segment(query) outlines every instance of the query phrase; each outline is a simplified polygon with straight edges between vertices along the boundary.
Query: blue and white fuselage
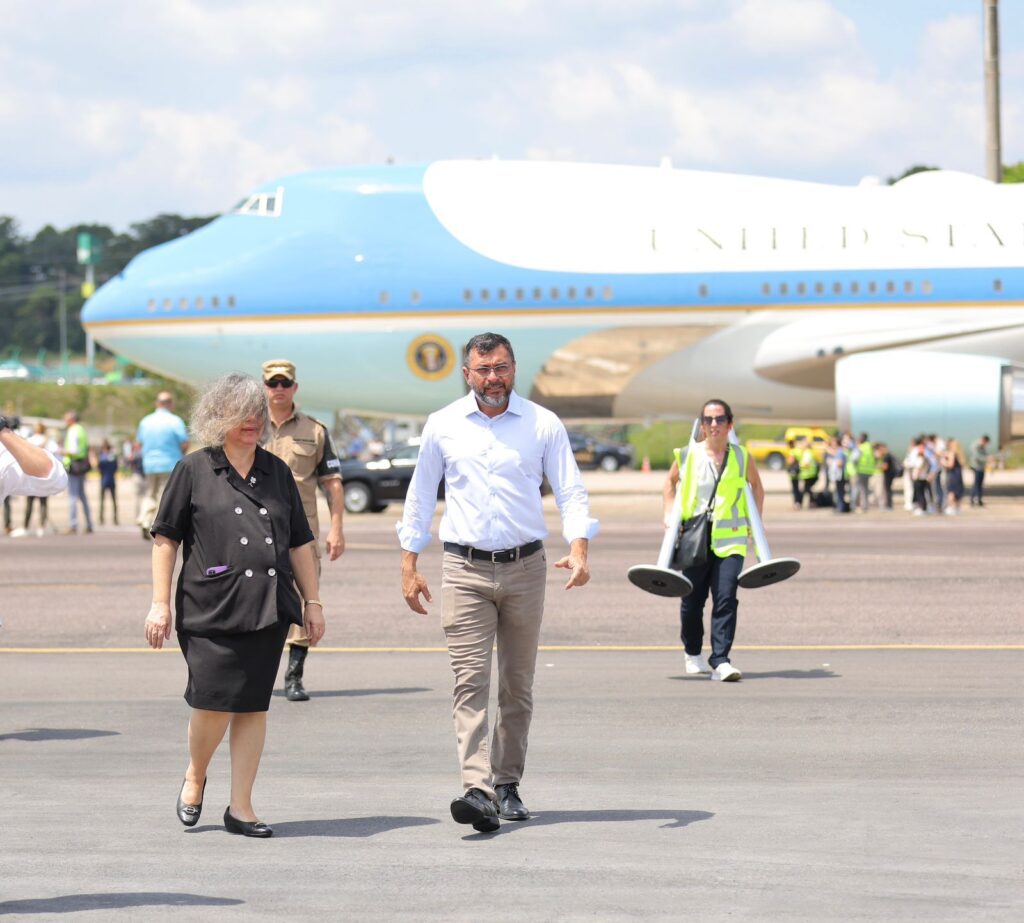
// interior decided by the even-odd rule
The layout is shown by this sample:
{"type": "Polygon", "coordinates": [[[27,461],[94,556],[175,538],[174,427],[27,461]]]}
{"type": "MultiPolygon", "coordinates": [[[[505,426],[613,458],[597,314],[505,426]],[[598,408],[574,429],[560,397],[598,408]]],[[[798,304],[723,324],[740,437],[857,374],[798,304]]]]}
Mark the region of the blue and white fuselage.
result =
{"type": "Polygon", "coordinates": [[[295,360],[307,405],[399,414],[426,414],[464,393],[458,351],[471,335],[491,329],[508,335],[517,353],[517,389],[567,416],[691,416],[707,395],[722,395],[744,417],[833,420],[866,427],[881,410],[883,395],[864,396],[881,379],[897,394],[909,388],[924,427],[939,429],[949,419],[948,382],[957,378],[959,392],[979,390],[957,414],[990,414],[993,425],[1013,435],[1013,379],[1024,360],[1024,187],[998,186],[965,174],[922,173],[893,185],[848,187],[660,168],[488,161],[441,161],[425,167],[352,168],[302,174],[268,182],[231,212],[186,237],[142,253],[88,301],[82,321],[100,342],[144,366],[196,384],[232,368],[257,373],[263,359],[281,356],[295,360]]]}

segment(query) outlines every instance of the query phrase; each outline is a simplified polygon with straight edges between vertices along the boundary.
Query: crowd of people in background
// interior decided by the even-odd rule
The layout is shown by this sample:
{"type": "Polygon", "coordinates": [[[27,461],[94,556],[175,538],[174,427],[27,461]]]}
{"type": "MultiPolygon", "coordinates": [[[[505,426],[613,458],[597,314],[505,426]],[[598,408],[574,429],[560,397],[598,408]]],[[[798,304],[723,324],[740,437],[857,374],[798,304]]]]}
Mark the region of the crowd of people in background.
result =
{"type": "Polygon", "coordinates": [[[969,497],[970,506],[984,507],[984,476],[991,459],[989,435],[983,435],[972,444],[966,454],[960,442],[954,437],[942,438],[935,434],[923,434],[912,439],[902,459],[898,459],[884,442],[873,443],[866,432],[857,438],[848,431],[830,438],[821,461],[808,439],[790,440],[788,444],[787,467],[790,477],[794,509],[799,510],[815,506],[829,506],[837,513],[865,513],[872,507],[885,511],[894,510],[894,483],[901,480],[903,509],[918,517],[933,514],[960,515],[967,487],[964,471],[969,468],[973,477],[969,497]],[[823,487],[815,490],[823,476],[823,487]]]}

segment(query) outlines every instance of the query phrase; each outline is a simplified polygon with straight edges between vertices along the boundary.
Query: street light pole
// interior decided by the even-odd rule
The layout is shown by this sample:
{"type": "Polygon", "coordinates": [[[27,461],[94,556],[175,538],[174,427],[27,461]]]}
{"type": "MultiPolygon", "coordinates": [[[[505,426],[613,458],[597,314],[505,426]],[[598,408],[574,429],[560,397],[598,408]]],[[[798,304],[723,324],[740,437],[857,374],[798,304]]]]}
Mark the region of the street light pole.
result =
{"type": "Polygon", "coordinates": [[[984,62],[986,121],[986,177],[993,182],[1001,182],[1002,178],[1000,118],[999,79],[998,4],[998,0],[984,0],[984,62]]]}

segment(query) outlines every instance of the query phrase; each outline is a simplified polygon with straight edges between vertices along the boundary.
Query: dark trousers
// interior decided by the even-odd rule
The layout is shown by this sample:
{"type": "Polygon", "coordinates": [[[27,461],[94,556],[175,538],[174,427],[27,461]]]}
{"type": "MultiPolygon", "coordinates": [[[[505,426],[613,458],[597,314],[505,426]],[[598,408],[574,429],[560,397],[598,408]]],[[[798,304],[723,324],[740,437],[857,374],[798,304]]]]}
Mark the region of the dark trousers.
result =
{"type": "Polygon", "coordinates": [[[974,479],[971,491],[970,498],[971,505],[983,505],[983,491],[985,472],[985,468],[973,468],[974,479]]]}
{"type": "Polygon", "coordinates": [[[26,530],[29,528],[34,505],[37,500],[39,504],[39,528],[45,528],[47,524],[48,514],[48,497],[45,496],[37,497],[30,496],[26,498],[26,506],[24,520],[24,527],[26,530]]]}
{"type": "Polygon", "coordinates": [[[893,510],[893,485],[894,477],[885,476],[883,477],[884,499],[884,509],[889,510],[893,510]]]}
{"type": "Polygon", "coordinates": [[[113,510],[113,524],[118,525],[118,516],[116,490],[116,486],[112,484],[110,485],[101,485],[100,501],[99,508],[99,520],[100,524],[104,524],[105,514],[105,501],[108,494],[109,494],[113,510]]]}
{"type": "Polygon", "coordinates": [[[844,513],[848,511],[846,492],[847,483],[845,478],[833,481],[833,492],[836,512],[840,513],[844,513]]]}
{"type": "Polygon", "coordinates": [[[681,601],[681,637],[686,653],[696,655],[701,652],[703,641],[703,610],[710,591],[713,605],[711,616],[711,645],[712,653],[708,661],[712,668],[728,661],[735,634],[738,608],[737,583],[745,558],[737,554],[721,559],[712,552],[706,565],[685,569],[682,574],[693,584],[693,592],[681,601]]]}

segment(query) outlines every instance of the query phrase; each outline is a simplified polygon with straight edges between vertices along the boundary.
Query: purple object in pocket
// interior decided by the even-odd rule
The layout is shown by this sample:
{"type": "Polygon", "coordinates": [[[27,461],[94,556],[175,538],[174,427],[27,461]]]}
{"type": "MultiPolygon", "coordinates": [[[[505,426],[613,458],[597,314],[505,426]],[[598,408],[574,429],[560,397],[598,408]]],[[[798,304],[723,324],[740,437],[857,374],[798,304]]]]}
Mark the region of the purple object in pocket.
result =
{"type": "Polygon", "coordinates": [[[215,576],[226,572],[231,569],[229,565],[219,565],[207,568],[205,572],[206,576],[215,576]]]}

